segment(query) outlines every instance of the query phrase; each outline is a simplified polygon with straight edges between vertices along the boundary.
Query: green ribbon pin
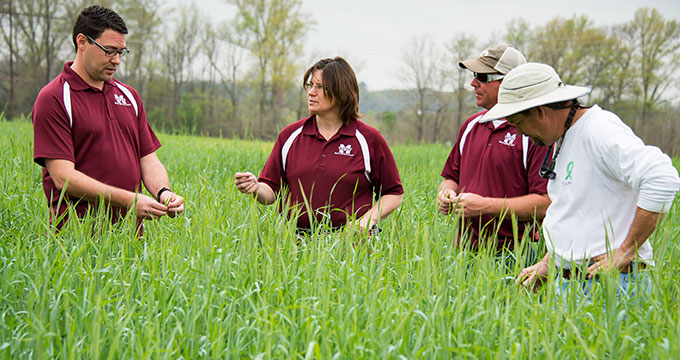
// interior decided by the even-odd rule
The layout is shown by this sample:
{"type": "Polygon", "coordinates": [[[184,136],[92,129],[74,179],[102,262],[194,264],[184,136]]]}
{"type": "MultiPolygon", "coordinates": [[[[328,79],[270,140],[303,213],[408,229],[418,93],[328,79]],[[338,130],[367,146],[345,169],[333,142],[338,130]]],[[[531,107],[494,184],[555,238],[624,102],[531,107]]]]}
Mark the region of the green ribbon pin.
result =
{"type": "Polygon", "coordinates": [[[565,180],[572,180],[572,172],[574,164],[574,162],[572,161],[570,161],[567,166],[566,171],[567,169],[567,175],[565,178],[565,180]]]}

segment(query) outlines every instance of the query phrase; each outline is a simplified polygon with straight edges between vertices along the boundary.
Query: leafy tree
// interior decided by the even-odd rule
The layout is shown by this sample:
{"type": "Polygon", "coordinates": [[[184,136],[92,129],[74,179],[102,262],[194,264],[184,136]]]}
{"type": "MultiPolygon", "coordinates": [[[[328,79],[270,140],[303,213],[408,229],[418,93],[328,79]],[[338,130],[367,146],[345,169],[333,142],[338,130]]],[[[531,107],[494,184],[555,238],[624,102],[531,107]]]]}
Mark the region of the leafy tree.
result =
{"type": "Polygon", "coordinates": [[[416,117],[416,141],[421,142],[424,140],[424,135],[425,119],[427,115],[428,107],[428,96],[431,92],[435,76],[439,75],[436,62],[439,58],[436,52],[435,47],[431,40],[425,36],[411,38],[408,48],[403,51],[403,60],[404,66],[401,77],[404,84],[410,88],[413,101],[415,106],[414,110],[416,117]]]}
{"type": "Polygon", "coordinates": [[[158,49],[162,33],[160,7],[161,4],[159,0],[126,0],[121,2],[119,13],[125,21],[129,31],[126,41],[128,46],[132,51],[122,64],[127,79],[143,97],[146,95],[146,85],[156,68],[154,55],[158,49]]]}
{"type": "Polygon", "coordinates": [[[391,131],[394,127],[396,123],[397,117],[395,113],[390,111],[386,111],[388,112],[383,112],[380,118],[383,123],[388,131],[391,131]]]}
{"type": "Polygon", "coordinates": [[[632,43],[628,45],[634,49],[634,53],[641,95],[642,108],[640,119],[645,119],[648,112],[658,105],[662,98],[665,90],[674,82],[670,74],[674,74],[680,65],[680,25],[677,20],[667,20],[657,9],[642,8],[635,12],[633,20],[624,27],[625,31],[633,36],[628,38],[632,43]]]}
{"type": "Polygon", "coordinates": [[[624,102],[628,102],[635,99],[639,92],[635,85],[635,81],[631,81],[634,63],[634,49],[630,45],[634,36],[629,29],[621,25],[610,27],[609,34],[609,38],[610,44],[609,51],[601,52],[602,58],[594,64],[592,75],[586,85],[593,87],[593,100],[601,104],[603,107],[611,109],[616,112],[630,113],[630,110],[624,102]]]}
{"type": "Polygon", "coordinates": [[[180,102],[184,88],[185,82],[192,77],[193,64],[196,60],[195,55],[198,44],[199,24],[204,21],[199,15],[199,11],[193,3],[190,7],[181,6],[179,10],[178,21],[174,30],[171,38],[167,40],[166,45],[162,52],[162,57],[168,73],[173,83],[172,100],[172,108],[175,109],[180,102]]]}
{"type": "Polygon", "coordinates": [[[535,31],[534,40],[529,48],[527,56],[533,61],[547,63],[555,68],[564,82],[572,84],[583,84],[592,79],[599,77],[599,67],[602,57],[611,51],[612,43],[603,29],[595,27],[593,22],[584,16],[575,16],[569,19],[557,18],[550,21],[544,26],[539,28],[535,31]]]}
{"type": "Polygon", "coordinates": [[[531,27],[527,20],[521,17],[511,19],[506,26],[506,33],[503,38],[507,43],[524,54],[534,39],[531,27]]]}
{"type": "Polygon", "coordinates": [[[196,134],[200,117],[201,117],[200,107],[189,93],[182,93],[180,103],[177,111],[177,115],[179,122],[179,126],[176,130],[181,133],[196,134]]]}
{"type": "Polygon", "coordinates": [[[446,47],[447,51],[447,57],[451,59],[451,63],[449,65],[450,77],[456,101],[455,130],[459,129],[463,122],[467,109],[466,103],[469,92],[468,88],[470,76],[468,71],[459,67],[458,62],[462,60],[468,59],[474,56],[473,50],[476,46],[475,38],[471,35],[464,33],[457,33],[451,40],[446,47]]]}
{"type": "MultiPolygon", "coordinates": [[[[244,49],[247,45],[247,39],[238,38],[239,33],[235,31],[230,23],[226,22],[221,24],[216,28],[210,23],[206,23],[204,34],[201,41],[201,48],[204,53],[209,64],[210,73],[209,78],[211,82],[218,81],[224,90],[228,103],[228,123],[232,125],[232,132],[241,134],[240,117],[240,112],[241,90],[239,84],[239,78],[241,75],[241,68],[245,59],[244,49]]],[[[213,102],[220,101],[214,97],[213,102]]],[[[218,92],[214,92],[216,96],[218,92]]]]}
{"type": "Polygon", "coordinates": [[[283,119],[282,112],[285,88],[292,83],[296,70],[294,58],[301,52],[305,33],[313,22],[308,19],[312,17],[301,10],[302,0],[226,0],[237,7],[238,13],[237,17],[234,21],[235,29],[243,39],[247,39],[246,47],[254,57],[256,61],[256,78],[259,95],[259,111],[258,118],[260,135],[267,136],[272,136],[277,133],[283,119]],[[264,121],[269,116],[270,124],[264,121]]]}
{"type": "Polygon", "coordinates": [[[23,112],[30,108],[38,92],[43,85],[50,81],[57,71],[55,64],[60,63],[63,57],[62,46],[70,37],[56,35],[63,31],[65,19],[64,14],[64,8],[60,2],[53,0],[23,0],[3,3],[0,9],[3,15],[0,31],[3,48],[9,50],[6,55],[11,66],[2,66],[0,71],[4,77],[9,78],[8,85],[2,85],[3,90],[7,92],[13,112],[18,108],[23,112]]]}
{"type": "MultiPolygon", "coordinates": [[[[1,9],[4,11],[6,10],[8,14],[8,29],[7,34],[5,37],[5,42],[7,43],[9,51],[7,55],[9,58],[9,86],[3,86],[3,90],[6,90],[9,94],[8,114],[11,120],[15,115],[14,106],[15,89],[14,84],[15,84],[14,61],[14,42],[15,44],[14,35],[14,14],[12,6],[14,0],[10,0],[6,5],[8,7],[1,9]]],[[[2,26],[3,32],[4,36],[4,26],[2,26]]],[[[1,82],[0,85],[4,85],[1,82]]]]}

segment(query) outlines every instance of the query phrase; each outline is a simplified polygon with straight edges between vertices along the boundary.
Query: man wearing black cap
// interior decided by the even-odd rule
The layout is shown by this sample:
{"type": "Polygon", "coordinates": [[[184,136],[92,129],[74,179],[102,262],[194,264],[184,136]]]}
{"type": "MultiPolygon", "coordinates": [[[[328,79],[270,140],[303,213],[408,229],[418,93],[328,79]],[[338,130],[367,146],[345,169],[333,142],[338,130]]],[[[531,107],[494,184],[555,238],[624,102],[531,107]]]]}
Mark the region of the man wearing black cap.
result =
{"type": "MultiPolygon", "coordinates": [[[[503,119],[481,124],[478,120],[487,112],[485,110],[470,117],[461,127],[457,141],[450,153],[441,174],[444,179],[439,187],[438,204],[443,215],[455,213],[464,216],[466,225],[461,230],[460,240],[468,239],[471,248],[477,249],[489,239],[497,251],[513,249],[516,240],[520,240],[525,232],[532,229],[532,225],[543,217],[550,202],[546,191],[547,180],[539,177],[539,169],[547,149],[534,146],[526,136],[518,136],[514,126],[503,119]],[[513,215],[518,220],[518,227],[514,227],[511,219],[513,215]]],[[[504,76],[512,69],[527,62],[518,50],[506,45],[498,45],[486,49],[479,57],[459,62],[460,67],[471,71],[474,75],[471,85],[474,89],[477,106],[488,110],[497,103],[498,90],[504,76]]],[[[532,231],[529,235],[533,240],[536,235],[532,231]]]]}

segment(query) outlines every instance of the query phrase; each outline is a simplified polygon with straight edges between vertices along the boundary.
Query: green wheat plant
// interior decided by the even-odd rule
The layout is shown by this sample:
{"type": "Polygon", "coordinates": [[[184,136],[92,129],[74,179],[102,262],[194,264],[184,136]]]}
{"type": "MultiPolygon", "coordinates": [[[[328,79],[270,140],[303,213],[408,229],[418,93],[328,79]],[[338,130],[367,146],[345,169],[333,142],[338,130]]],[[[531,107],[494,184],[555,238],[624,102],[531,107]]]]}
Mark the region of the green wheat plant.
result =
{"type": "Polygon", "coordinates": [[[518,259],[508,273],[489,251],[474,252],[455,244],[460,219],[439,214],[435,199],[441,168],[450,148],[443,145],[393,146],[394,153],[406,192],[402,206],[380,225],[384,229],[377,241],[357,243],[351,230],[319,235],[299,244],[293,223],[280,214],[278,205],[263,207],[249,196],[241,195],[233,185],[233,173],[248,170],[258,174],[271,150],[272,143],[159,134],[163,147],[157,152],[170,174],[173,190],[186,199],[184,215],[145,222],[143,237],[136,237],[134,218],[111,225],[102,211],[69,223],[58,235],[50,229],[47,207],[41,184],[41,168],[32,161],[32,129],[29,119],[1,120],[0,124],[0,356],[7,359],[217,359],[249,358],[266,359],[577,359],[671,359],[680,357],[680,264],[678,199],[652,239],[657,267],[649,270],[654,288],[647,295],[617,300],[611,276],[605,274],[591,301],[570,299],[565,303],[553,293],[558,284],[550,279],[536,294],[516,286],[509,277],[518,275],[532,248],[538,257],[544,255],[544,244],[523,242],[512,255],[518,259]]]}

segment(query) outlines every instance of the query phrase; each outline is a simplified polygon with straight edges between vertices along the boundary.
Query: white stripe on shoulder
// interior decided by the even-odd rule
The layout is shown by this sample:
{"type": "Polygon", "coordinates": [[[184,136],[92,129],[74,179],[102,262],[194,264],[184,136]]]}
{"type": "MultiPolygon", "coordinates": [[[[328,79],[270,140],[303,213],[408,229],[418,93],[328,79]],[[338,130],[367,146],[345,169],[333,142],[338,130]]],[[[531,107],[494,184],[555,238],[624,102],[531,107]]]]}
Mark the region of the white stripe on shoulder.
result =
{"type": "Polygon", "coordinates": [[[65,109],[69,118],[69,127],[72,127],[73,118],[72,117],[71,94],[70,90],[70,86],[67,81],[64,81],[63,90],[63,98],[65,109]]]}
{"type": "Polygon", "coordinates": [[[302,132],[303,126],[301,126],[293,132],[288,138],[285,142],[281,150],[283,171],[285,172],[286,170],[287,158],[288,154],[293,142],[299,135],[302,132]]]}
{"type": "Polygon", "coordinates": [[[528,136],[523,134],[522,137],[523,160],[523,162],[525,171],[527,169],[527,165],[528,151],[529,141],[530,141],[528,136]]]}
{"type": "Polygon", "coordinates": [[[364,161],[365,172],[364,170],[365,175],[370,182],[371,165],[370,164],[370,152],[367,141],[361,132],[357,128],[355,135],[360,145],[364,161]]]}
{"type": "Polygon", "coordinates": [[[118,82],[116,81],[115,83],[120,90],[127,96],[134,108],[136,116],[139,116],[138,106],[132,94],[129,89],[128,89],[124,86],[118,82]]]}
{"type": "Polygon", "coordinates": [[[462,156],[464,146],[466,139],[466,138],[471,131],[473,127],[477,124],[483,115],[483,114],[477,117],[468,123],[468,125],[463,133],[459,147],[459,152],[462,156]]]}

